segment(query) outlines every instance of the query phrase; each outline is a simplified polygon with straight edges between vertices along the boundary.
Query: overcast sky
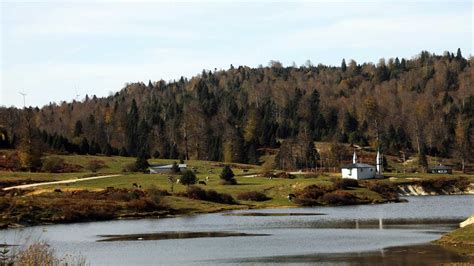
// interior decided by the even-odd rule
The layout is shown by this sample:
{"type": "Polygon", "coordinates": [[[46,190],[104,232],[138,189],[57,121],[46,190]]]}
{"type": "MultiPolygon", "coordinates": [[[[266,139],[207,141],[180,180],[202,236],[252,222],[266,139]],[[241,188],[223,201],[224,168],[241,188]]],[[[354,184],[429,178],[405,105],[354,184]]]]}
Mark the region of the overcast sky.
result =
{"type": "Polygon", "coordinates": [[[88,1],[75,1],[29,2],[0,0],[1,15],[0,56],[0,106],[23,106],[21,91],[27,93],[26,99],[27,105],[42,106],[51,102],[70,101],[79,94],[79,100],[88,95],[106,96],[123,88],[126,82],[168,80],[177,79],[181,76],[190,77],[199,73],[204,69],[228,69],[230,64],[254,66],[267,65],[270,60],[279,60],[285,65],[303,65],[308,58],[315,64],[339,65],[342,59],[354,59],[358,62],[377,62],[380,57],[411,57],[424,50],[441,54],[447,50],[454,52],[460,47],[465,57],[473,54],[473,5],[471,1],[453,1],[447,2],[415,1],[347,1],[343,2],[325,1],[283,2],[265,1],[258,4],[247,2],[201,2],[171,3],[152,1],[140,2],[88,1]]]}

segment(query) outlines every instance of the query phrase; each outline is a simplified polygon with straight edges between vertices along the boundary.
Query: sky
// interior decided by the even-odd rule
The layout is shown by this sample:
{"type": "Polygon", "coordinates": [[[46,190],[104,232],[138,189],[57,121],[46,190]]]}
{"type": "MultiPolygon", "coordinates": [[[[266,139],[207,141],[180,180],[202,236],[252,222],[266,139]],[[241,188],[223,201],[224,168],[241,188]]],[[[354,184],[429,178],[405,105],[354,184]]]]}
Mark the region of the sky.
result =
{"type": "Polygon", "coordinates": [[[203,70],[228,69],[231,64],[255,67],[268,64],[269,60],[277,60],[286,65],[302,65],[309,59],[313,64],[340,65],[342,58],[355,60],[359,63],[376,62],[381,58],[412,58],[424,50],[440,54],[446,51],[455,52],[460,47],[465,57],[473,56],[473,23],[474,5],[472,1],[453,1],[445,2],[421,0],[417,1],[263,1],[256,3],[248,1],[190,1],[186,2],[138,1],[20,1],[0,0],[0,105],[23,107],[23,99],[19,92],[26,92],[26,105],[39,107],[54,102],[81,100],[87,95],[107,96],[120,90],[129,82],[163,80],[167,81],[197,75],[203,70]]]}

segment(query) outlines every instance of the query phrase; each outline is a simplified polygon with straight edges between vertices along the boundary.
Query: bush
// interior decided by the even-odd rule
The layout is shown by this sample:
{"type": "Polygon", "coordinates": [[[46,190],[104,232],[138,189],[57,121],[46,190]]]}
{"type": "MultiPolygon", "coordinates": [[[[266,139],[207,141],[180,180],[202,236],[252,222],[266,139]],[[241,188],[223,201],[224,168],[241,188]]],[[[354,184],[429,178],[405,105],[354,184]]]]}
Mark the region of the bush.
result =
{"type": "Polygon", "coordinates": [[[234,177],[234,174],[231,168],[227,165],[225,165],[220,175],[221,183],[221,184],[226,185],[234,185],[238,183],[234,177]]]}
{"type": "Polygon", "coordinates": [[[296,176],[288,173],[289,172],[283,172],[276,174],[275,177],[280,178],[288,179],[292,179],[296,178],[296,176]]]}
{"type": "Polygon", "coordinates": [[[207,191],[199,187],[195,186],[189,186],[186,191],[187,192],[182,192],[177,195],[182,196],[184,196],[193,199],[208,201],[225,204],[234,204],[236,203],[234,199],[231,195],[222,193],[219,193],[214,190],[209,190],[207,191]]]}
{"type": "Polygon", "coordinates": [[[295,202],[300,205],[305,206],[319,205],[320,204],[318,200],[326,193],[334,191],[336,189],[332,186],[316,185],[310,185],[296,192],[295,193],[295,202]]]}
{"type": "Polygon", "coordinates": [[[146,193],[147,199],[153,202],[154,204],[159,205],[161,204],[163,196],[166,196],[171,195],[165,190],[161,190],[155,187],[151,187],[145,191],[146,193]]]}
{"type": "Polygon", "coordinates": [[[173,162],[171,170],[171,172],[177,174],[175,173],[180,173],[180,169],[178,164],[175,162],[173,162]]]}
{"type": "Polygon", "coordinates": [[[341,191],[333,191],[335,192],[330,192],[323,195],[321,199],[321,201],[327,204],[336,205],[346,205],[357,204],[357,197],[347,192],[341,191]]]}
{"type": "Polygon", "coordinates": [[[184,172],[180,179],[180,183],[184,185],[191,185],[196,184],[198,180],[197,179],[195,175],[192,171],[188,170],[184,172]]]}
{"type": "Polygon", "coordinates": [[[398,198],[397,187],[397,185],[390,183],[386,182],[372,181],[368,181],[364,182],[365,187],[380,194],[385,197],[392,198],[398,198]]]}
{"type": "Polygon", "coordinates": [[[134,163],[131,163],[127,164],[123,167],[122,172],[135,172],[137,171],[136,164],[134,163]]]}
{"type": "Polygon", "coordinates": [[[86,261],[84,257],[80,256],[76,257],[72,256],[58,257],[56,254],[54,249],[50,247],[46,242],[40,242],[29,245],[25,250],[19,252],[14,260],[16,265],[86,265],[86,261]]]}
{"type": "Polygon", "coordinates": [[[96,172],[101,169],[106,167],[106,165],[104,161],[100,160],[90,160],[87,167],[88,169],[95,173],[96,172]]]}
{"type": "Polygon", "coordinates": [[[63,172],[65,164],[64,161],[64,159],[59,157],[53,156],[52,156],[45,158],[43,161],[43,165],[41,169],[43,172],[58,173],[63,172]]]}
{"type": "Polygon", "coordinates": [[[352,179],[340,178],[333,180],[334,185],[336,189],[342,189],[355,188],[359,187],[359,185],[358,180],[352,179]]]}
{"type": "Polygon", "coordinates": [[[244,192],[240,193],[237,195],[237,199],[241,200],[252,201],[265,201],[270,199],[272,198],[267,197],[264,193],[253,191],[249,191],[251,192],[244,192]]]}
{"type": "Polygon", "coordinates": [[[436,192],[441,193],[445,190],[450,190],[453,186],[457,188],[462,191],[466,190],[470,184],[469,180],[465,177],[460,177],[452,178],[440,177],[442,178],[438,178],[428,179],[417,182],[419,186],[420,185],[424,188],[430,190],[432,190],[436,192]]]}

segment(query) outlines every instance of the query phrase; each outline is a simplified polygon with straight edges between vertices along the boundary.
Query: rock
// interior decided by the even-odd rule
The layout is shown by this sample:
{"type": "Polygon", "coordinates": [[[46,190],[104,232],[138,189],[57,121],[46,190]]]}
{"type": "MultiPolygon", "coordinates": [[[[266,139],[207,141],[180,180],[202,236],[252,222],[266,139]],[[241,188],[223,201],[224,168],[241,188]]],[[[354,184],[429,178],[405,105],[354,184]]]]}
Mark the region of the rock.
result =
{"type": "Polygon", "coordinates": [[[467,219],[464,221],[460,223],[460,227],[462,228],[472,224],[474,224],[474,214],[472,215],[467,219]]]}

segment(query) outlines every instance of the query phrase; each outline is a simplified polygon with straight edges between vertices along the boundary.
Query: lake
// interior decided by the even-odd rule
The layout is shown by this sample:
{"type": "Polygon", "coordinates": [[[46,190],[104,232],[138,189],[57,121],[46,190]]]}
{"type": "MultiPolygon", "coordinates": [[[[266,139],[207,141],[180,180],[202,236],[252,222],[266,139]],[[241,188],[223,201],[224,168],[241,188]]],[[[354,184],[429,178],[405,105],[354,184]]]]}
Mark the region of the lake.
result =
{"type": "Polygon", "coordinates": [[[462,259],[446,250],[426,243],[437,239],[444,233],[457,227],[458,223],[474,213],[474,195],[444,196],[407,197],[408,203],[327,207],[249,210],[160,219],[123,220],[113,221],[41,226],[0,231],[0,241],[10,244],[18,244],[39,240],[48,241],[59,253],[82,254],[92,265],[101,264],[126,264],[130,265],[145,264],[237,264],[274,263],[279,262],[309,264],[319,263],[326,264],[343,265],[360,263],[367,264],[402,260],[406,263],[427,262],[443,262],[462,259]]]}

